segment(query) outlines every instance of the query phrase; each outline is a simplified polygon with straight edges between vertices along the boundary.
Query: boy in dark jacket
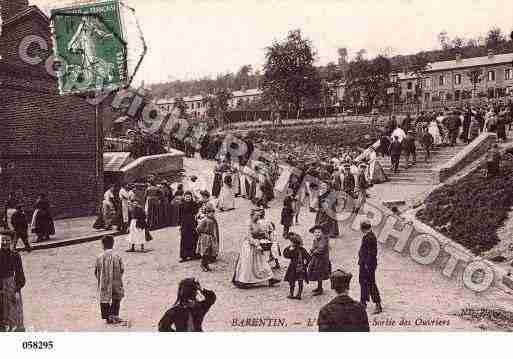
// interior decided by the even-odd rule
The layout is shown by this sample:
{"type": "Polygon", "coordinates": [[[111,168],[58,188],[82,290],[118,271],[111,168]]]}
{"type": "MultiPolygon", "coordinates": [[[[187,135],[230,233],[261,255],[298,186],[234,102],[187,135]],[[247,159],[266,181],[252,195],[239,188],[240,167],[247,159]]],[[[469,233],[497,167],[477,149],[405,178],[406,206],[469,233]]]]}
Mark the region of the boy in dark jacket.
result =
{"type": "Polygon", "coordinates": [[[27,251],[30,252],[31,248],[30,244],[28,240],[28,221],[25,213],[23,209],[22,205],[17,205],[16,210],[13,214],[11,219],[11,223],[13,230],[14,228],[15,235],[13,247],[13,250],[16,250],[17,244],[20,238],[23,242],[27,251]]]}
{"type": "Polygon", "coordinates": [[[307,271],[307,267],[311,257],[303,246],[301,237],[295,233],[289,233],[288,237],[291,243],[291,245],[285,248],[283,253],[284,257],[290,259],[290,263],[287,270],[284,280],[288,282],[290,287],[290,295],[286,298],[301,300],[301,296],[303,291],[303,281],[308,281],[306,271],[307,271]],[[295,285],[298,281],[298,294],[294,297],[295,285]]]}

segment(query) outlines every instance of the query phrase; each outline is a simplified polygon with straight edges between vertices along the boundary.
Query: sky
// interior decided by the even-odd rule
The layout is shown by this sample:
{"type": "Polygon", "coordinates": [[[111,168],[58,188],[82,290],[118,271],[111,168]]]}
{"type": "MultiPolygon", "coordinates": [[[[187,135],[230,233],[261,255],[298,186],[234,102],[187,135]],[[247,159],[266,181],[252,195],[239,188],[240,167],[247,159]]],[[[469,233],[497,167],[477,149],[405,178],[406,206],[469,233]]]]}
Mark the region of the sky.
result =
{"type": "MultiPolygon", "coordinates": [[[[508,35],[513,29],[513,0],[294,0],[284,1],[258,0],[123,0],[125,4],[134,8],[148,47],[148,52],[136,77],[136,83],[143,81],[147,84],[176,80],[188,80],[229,72],[236,72],[243,65],[250,64],[256,69],[261,69],[265,59],[265,48],[275,41],[285,39],[289,30],[301,29],[304,36],[311,40],[318,54],[316,65],[324,65],[331,61],[337,62],[337,48],[347,47],[351,58],[359,49],[366,49],[369,57],[386,52],[392,55],[405,54],[438,48],[437,34],[446,30],[449,36],[476,37],[484,35],[492,26],[499,26],[508,35]]],[[[70,0],[30,0],[46,11],[62,4],[70,3],[70,0]]]]}

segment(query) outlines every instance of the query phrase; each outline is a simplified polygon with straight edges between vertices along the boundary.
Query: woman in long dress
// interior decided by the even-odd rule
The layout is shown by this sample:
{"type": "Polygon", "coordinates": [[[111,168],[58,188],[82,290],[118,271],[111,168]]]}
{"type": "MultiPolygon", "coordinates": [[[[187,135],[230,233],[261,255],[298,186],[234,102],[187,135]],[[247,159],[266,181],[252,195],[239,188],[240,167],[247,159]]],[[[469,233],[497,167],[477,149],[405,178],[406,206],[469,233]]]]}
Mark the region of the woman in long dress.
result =
{"type": "Polygon", "coordinates": [[[442,144],[442,139],[438,126],[437,122],[434,118],[429,124],[428,131],[432,136],[434,141],[433,140],[433,145],[436,146],[438,146],[442,144]]]}
{"type": "Polygon", "coordinates": [[[211,203],[207,203],[202,209],[204,215],[199,222],[197,229],[198,237],[197,254],[201,256],[201,269],[205,272],[211,271],[209,264],[215,261],[219,253],[219,241],[220,243],[219,227],[215,215],[215,208],[211,203]]]}
{"type": "Polygon", "coordinates": [[[222,211],[226,211],[235,209],[235,201],[233,192],[233,188],[232,175],[228,172],[226,172],[223,178],[223,185],[217,207],[222,211]]]}
{"type": "Polygon", "coordinates": [[[44,194],[41,194],[38,198],[35,205],[35,211],[33,216],[32,225],[32,232],[37,234],[37,241],[45,240],[49,240],[51,235],[55,235],[55,229],[53,219],[51,215],[50,209],[50,205],[44,194]]]}
{"type": "Polygon", "coordinates": [[[11,249],[13,239],[13,233],[9,231],[0,232],[0,332],[7,331],[24,331],[23,310],[23,306],[21,294],[21,290],[25,284],[25,279],[21,256],[16,252],[11,249]]]}
{"type": "Polygon", "coordinates": [[[147,218],[148,228],[151,229],[156,229],[161,225],[160,220],[160,216],[161,208],[160,210],[161,199],[162,195],[160,189],[155,184],[155,180],[150,180],[149,185],[146,190],[145,195],[146,200],[145,203],[145,210],[147,218]]]}
{"type": "Polygon", "coordinates": [[[197,241],[197,234],[196,230],[197,224],[196,216],[199,208],[197,203],[193,199],[191,192],[188,191],[184,193],[184,199],[180,208],[180,232],[181,236],[180,241],[180,262],[185,262],[185,261],[198,258],[196,253],[197,241]]]}
{"type": "Polygon", "coordinates": [[[266,228],[260,222],[262,209],[253,209],[251,212],[251,221],[249,227],[249,233],[242,239],[239,255],[235,265],[235,269],[232,281],[238,288],[243,288],[267,282],[270,287],[279,281],[273,278],[273,273],[265,253],[259,242],[267,238],[266,228]]]}
{"type": "Polygon", "coordinates": [[[129,234],[127,240],[130,246],[130,251],[135,253],[135,246],[140,246],[141,252],[144,252],[144,247],[146,240],[146,232],[147,228],[146,217],[144,209],[135,202],[132,202],[132,209],[130,225],[129,230],[129,234]]]}
{"type": "Polygon", "coordinates": [[[126,188],[129,186],[124,186],[122,185],[119,191],[119,198],[121,202],[121,209],[122,221],[121,228],[124,233],[130,224],[129,211],[129,204],[135,195],[132,191],[132,193],[126,188]]]}
{"type": "Polygon", "coordinates": [[[214,177],[212,189],[212,196],[216,198],[218,198],[220,194],[222,186],[223,174],[223,169],[220,161],[219,161],[216,166],[214,172],[214,177]]]}

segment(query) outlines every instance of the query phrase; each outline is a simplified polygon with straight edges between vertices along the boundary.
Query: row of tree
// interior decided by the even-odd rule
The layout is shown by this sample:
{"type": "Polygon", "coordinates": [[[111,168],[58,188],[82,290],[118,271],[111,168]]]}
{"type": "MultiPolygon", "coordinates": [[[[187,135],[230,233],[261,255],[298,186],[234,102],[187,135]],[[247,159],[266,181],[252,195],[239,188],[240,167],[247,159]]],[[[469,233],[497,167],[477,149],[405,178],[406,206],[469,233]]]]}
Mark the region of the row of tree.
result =
{"type": "MultiPolygon", "coordinates": [[[[236,74],[230,73],[218,76],[215,80],[207,78],[195,81],[178,81],[153,86],[151,90],[155,97],[175,98],[175,107],[179,109],[181,117],[188,114],[182,95],[203,94],[203,102],[207,107],[207,116],[216,118],[220,121],[227,110],[232,91],[258,87],[263,90],[263,98],[252,102],[241,100],[235,105],[238,110],[269,110],[277,112],[287,109],[287,113],[296,113],[298,117],[301,110],[310,107],[325,107],[333,105],[334,100],[331,84],[344,81],[345,85],[344,105],[364,105],[368,111],[379,103],[388,105],[392,99],[398,99],[398,92],[389,75],[393,72],[408,72],[420,80],[429,62],[451,59],[458,53],[463,57],[485,56],[489,49],[493,49],[496,53],[513,52],[513,33],[506,37],[499,28],[492,28],[483,39],[450,38],[446,32],[441,32],[438,37],[441,50],[419,52],[413,55],[404,55],[392,56],[389,52],[367,60],[365,50],[358,51],[353,59],[349,60],[347,48],[338,48],[339,59],[337,64],[333,62],[321,67],[315,66],[317,54],[311,41],[303,37],[300,30],[292,30],[283,41],[276,41],[266,49],[263,73],[253,72],[251,65],[244,65],[236,74]]],[[[418,101],[423,91],[418,85],[414,92],[414,100],[418,101]]],[[[479,73],[468,74],[474,84],[478,82],[479,73]]]]}

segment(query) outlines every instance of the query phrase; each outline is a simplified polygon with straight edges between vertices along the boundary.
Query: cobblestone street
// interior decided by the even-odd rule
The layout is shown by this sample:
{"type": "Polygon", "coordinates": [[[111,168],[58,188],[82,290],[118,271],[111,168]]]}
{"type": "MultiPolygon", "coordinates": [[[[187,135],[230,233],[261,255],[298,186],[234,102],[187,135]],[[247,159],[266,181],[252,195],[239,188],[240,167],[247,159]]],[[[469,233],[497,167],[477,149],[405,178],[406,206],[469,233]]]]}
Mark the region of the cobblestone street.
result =
{"type": "MultiPolygon", "coordinates": [[[[124,252],[128,248],[124,237],[117,237],[115,249],[122,254],[126,270],[124,279],[126,296],[121,305],[121,317],[130,320],[132,328],[107,326],[100,318],[96,292],[96,283],[93,272],[95,258],[101,251],[101,244],[96,242],[23,254],[27,283],[23,291],[26,325],[29,330],[68,331],[156,331],[158,320],[175,301],[178,282],[185,277],[196,276],[205,288],[213,289],[219,298],[205,318],[204,331],[219,331],[291,330],[295,331],[316,330],[315,320],[320,308],[334,296],[334,292],[327,290],[323,296],[311,297],[314,284],[306,286],[302,302],[287,300],[288,284],[281,281],[275,288],[264,287],[244,290],[235,288],[231,282],[239,241],[247,231],[250,203],[244,199],[237,199],[237,210],[218,214],[222,239],[221,256],[212,273],[205,273],[200,270],[199,262],[178,263],[179,233],[178,228],[169,228],[153,232],[155,240],[146,246],[151,250],[146,254],[124,252]],[[233,326],[235,320],[239,321],[247,318],[272,319],[266,327],[233,326]]],[[[456,314],[469,307],[511,309],[511,297],[492,288],[483,294],[477,294],[465,288],[461,280],[448,280],[435,268],[418,265],[406,256],[402,256],[386,248],[379,247],[377,281],[384,302],[384,313],[372,317],[373,305],[368,306],[371,330],[389,331],[398,330],[470,330],[495,329],[486,323],[461,320],[456,314]],[[448,327],[415,325],[416,318],[449,320],[448,327]],[[397,325],[401,319],[411,320],[411,325],[406,327],[397,325]],[[395,325],[385,325],[387,319],[396,321],[395,325]]],[[[359,298],[357,259],[361,235],[346,228],[341,228],[342,237],[330,241],[333,268],[344,268],[354,274],[350,293],[355,299],[359,298]]],[[[308,231],[314,220],[314,214],[302,211],[299,225],[291,229],[303,236],[305,248],[309,249],[312,239],[308,231]]],[[[204,161],[186,159],[186,174],[207,174],[214,164],[204,161]]],[[[275,224],[279,224],[281,202],[278,197],[267,214],[275,224]]],[[[288,262],[281,257],[282,269],[276,273],[276,277],[282,279],[288,262]]],[[[289,243],[281,241],[282,250],[289,243]]],[[[329,283],[325,282],[325,289],[329,288],[329,283]]],[[[283,229],[278,225],[278,234],[283,229]]]]}

